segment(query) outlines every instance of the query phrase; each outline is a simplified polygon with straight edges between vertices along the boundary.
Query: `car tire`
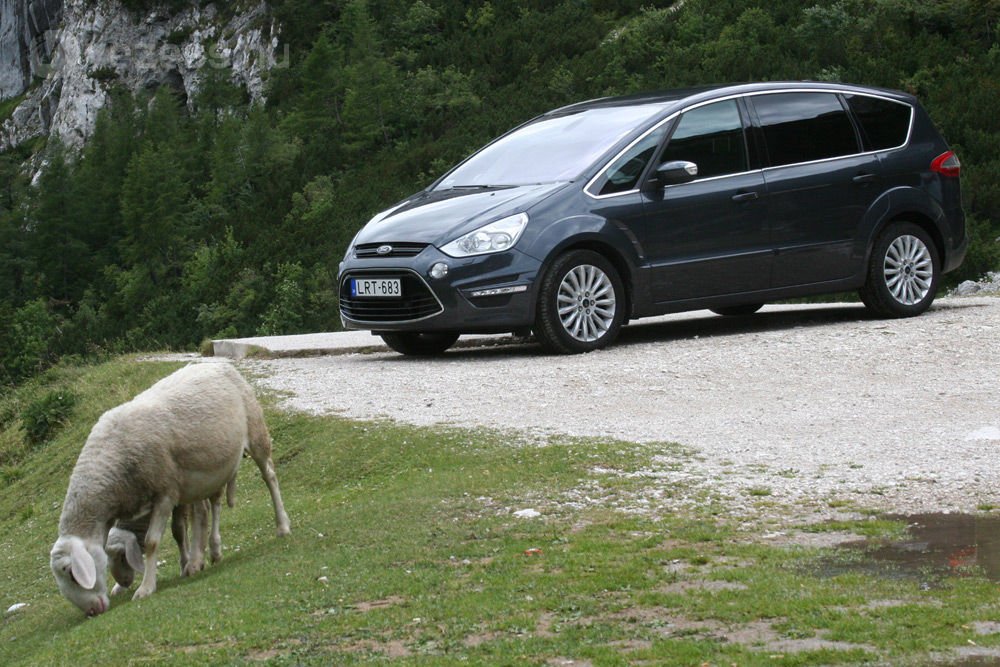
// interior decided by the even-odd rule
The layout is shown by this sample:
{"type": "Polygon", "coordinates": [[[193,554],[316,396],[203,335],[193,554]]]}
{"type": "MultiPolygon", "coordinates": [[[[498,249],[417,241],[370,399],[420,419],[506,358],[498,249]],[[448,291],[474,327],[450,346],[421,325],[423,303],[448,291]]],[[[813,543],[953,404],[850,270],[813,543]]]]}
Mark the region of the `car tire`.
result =
{"type": "Polygon", "coordinates": [[[571,354],[587,352],[602,348],[614,341],[620,330],[624,319],[626,304],[623,282],[614,266],[603,255],[587,250],[573,250],[558,256],[545,274],[541,283],[534,332],[536,338],[547,351],[560,354],[571,354]]]}
{"type": "Polygon", "coordinates": [[[747,304],[734,306],[711,308],[711,312],[715,313],[722,316],[731,317],[748,316],[754,314],[763,307],[763,303],[747,304]]]}
{"type": "Polygon", "coordinates": [[[379,334],[384,342],[393,350],[407,356],[419,356],[424,357],[440,355],[448,349],[457,341],[459,334],[455,333],[429,333],[407,332],[387,332],[379,334]]]}
{"type": "Polygon", "coordinates": [[[915,224],[906,222],[896,222],[890,224],[877,238],[871,252],[865,285],[859,290],[859,295],[868,309],[878,316],[888,318],[912,317],[922,313],[928,309],[936,296],[940,275],[940,260],[937,248],[927,232],[915,224]]]}

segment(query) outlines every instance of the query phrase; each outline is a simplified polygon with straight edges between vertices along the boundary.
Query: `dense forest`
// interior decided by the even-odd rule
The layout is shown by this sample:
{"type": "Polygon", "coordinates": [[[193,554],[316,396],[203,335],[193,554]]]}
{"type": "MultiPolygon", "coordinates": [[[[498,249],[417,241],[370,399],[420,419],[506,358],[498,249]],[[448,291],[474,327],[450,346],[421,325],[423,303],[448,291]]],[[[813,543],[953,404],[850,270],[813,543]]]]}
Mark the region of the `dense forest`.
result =
{"type": "MultiPolygon", "coordinates": [[[[497,134],[547,109],[591,97],[719,82],[786,79],[846,81],[901,89],[918,94],[963,163],[963,193],[974,244],[964,267],[949,280],[973,278],[1000,265],[1000,137],[1000,0],[768,0],[568,0],[552,1],[362,0],[274,0],[270,3],[291,59],[269,74],[267,105],[250,105],[248,93],[232,85],[227,70],[207,66],[199,96],[186,101],[169,88],[140,93],[118,89],[82,152],[71,152],[54,141],[23,146],[0,157],[0,385],[19,381],[62,356],[138,349],[191,348],[207,337],[306,332],[338,328],[335,281],[338,262],[355,231],[375,212],[425,185],[463,156],[497,134]],[[32,158],[44,167],[35,178],[25,164],[32,158]]],[[[130,0],[131,10],[156,3],[130,0]]]]}

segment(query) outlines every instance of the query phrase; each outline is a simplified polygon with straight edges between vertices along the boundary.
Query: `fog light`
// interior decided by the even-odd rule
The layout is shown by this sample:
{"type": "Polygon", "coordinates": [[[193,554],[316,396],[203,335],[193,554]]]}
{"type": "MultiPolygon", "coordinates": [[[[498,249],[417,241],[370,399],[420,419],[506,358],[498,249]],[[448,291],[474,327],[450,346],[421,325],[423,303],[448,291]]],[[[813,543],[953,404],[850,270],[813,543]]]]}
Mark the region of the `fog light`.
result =
{"type": "Polygon", "coordinates": [[[439,280],[447,276],[449,271],[449,267],[446,263],[438,262],[432,266],[429,272],[430,277],[436,280],[439,280]]]}
{"type": "Polygon", "coordinates": [[[525,285],[517,286],[480,290],[472,292],[470,296],[475,298],[506,295],[526,292],[529,287],[525,285]]]}

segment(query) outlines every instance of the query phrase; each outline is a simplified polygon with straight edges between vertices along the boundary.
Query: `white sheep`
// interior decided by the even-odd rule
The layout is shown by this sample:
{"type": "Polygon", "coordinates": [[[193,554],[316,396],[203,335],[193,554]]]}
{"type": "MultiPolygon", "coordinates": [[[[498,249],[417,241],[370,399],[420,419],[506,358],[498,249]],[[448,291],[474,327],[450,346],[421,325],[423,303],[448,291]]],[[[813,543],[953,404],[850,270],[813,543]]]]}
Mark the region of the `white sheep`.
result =
{"type": "Polygon", "coordinates": [[[105,412],[93,428],[72,472],[59,523],[59,536],[51,550],[50,562],[60,592],[91,617],[110,608],[106,579],[107,557],[104,548],[111,525],[118,519],[133,519],[149,512],[149,524],[145,539],[143,579],[132,599],[146,598],[156,590],[156,553],[168,520],[176,506],[213,498],[213,526],[217,527],[219,499],[224,488],[231,489],[244,451],[254,459],[271,493],[278,536],[291,532],[271,458],[271,442],[260,407],[250,386],[231,365],[224,363],[192,364],[163,379],[131,401],[105,412]]]}
{"type": "MultiPolygon", "coordinates": [[[[110,572],[116,584],[110,593],[112,597],[123,593],[132,585],[136,573],[144,573],[143,546],[151,517],[147,514],[137,520],[118,520],[110,529],[105,547],[109,562],[110,572]]],[[[208,542],[209,520],[211,509],[210,501],[203,500],[189,505],[181,505],[174,508],[171,523],[172,533],[180,553],[180,569],[182,577],[191,576],[204,568],[204,549],[208,542]]],[[[213,564],[221,560],[221,538],[217,543],[214,539],[211,559],[213,564]]]]}

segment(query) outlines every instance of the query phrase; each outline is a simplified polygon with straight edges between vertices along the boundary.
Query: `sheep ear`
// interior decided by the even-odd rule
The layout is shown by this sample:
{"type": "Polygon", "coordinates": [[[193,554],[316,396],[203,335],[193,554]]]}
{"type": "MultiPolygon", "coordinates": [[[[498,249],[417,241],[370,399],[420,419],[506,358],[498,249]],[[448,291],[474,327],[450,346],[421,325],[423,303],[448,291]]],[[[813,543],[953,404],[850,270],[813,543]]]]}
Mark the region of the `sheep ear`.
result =
{"type": "Polygon", "coordinates": [[[96,565],[92,556],[88,553],[81,540],[75,539],[71,542],[71,573],[78,584],[86,590],[92,590],[96,583],[96,565]]]}
{"type": "Polygon", "coordinates": [[[130,533],[125,540],[125,544],[126,548],[125,553],[126,561],[132,569],[139,573],[144,574],[144,560],[141,548],[135,535],[130,533]]]}

